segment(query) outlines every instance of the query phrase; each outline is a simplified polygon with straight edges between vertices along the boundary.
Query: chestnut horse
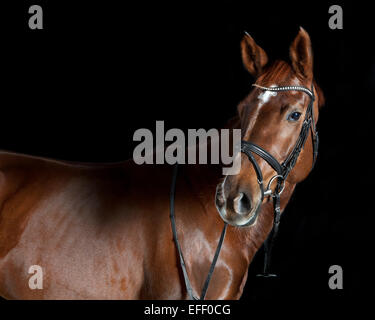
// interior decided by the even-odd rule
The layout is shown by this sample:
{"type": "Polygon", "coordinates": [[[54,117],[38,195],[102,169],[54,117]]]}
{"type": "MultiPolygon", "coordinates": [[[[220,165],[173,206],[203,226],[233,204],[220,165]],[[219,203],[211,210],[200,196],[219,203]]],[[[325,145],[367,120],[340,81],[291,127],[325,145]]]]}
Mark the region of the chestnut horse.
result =
{"type": "MultiPolygon", "coordinates": [[[[188,299],[178,254],[171,230],[169,196],[173,167],[166,165],[137,165],[132,161],[104,165],[71,163],[0,151],[0,296],[12,299],[188,299]],[[29,285],[29,268],[35,264],[42,268],[43,288],[32,289],[29,285]]],[[[271,230],[273,222],[273,205],[266,197],[260,204],[259,188],[254,168],[243,153],[239,175],[222,177],[219,166],[180,166],[177,182],[175,205],[177,231],[191,284],[197,297],[201,291],[213,257],[223,224],[222,216],[230,224],[206,297],[210,299],[238,299],[241,295],[246,281],[249,264],[271,230]],[[258,216],[252,224],[242,228],[237,227],[244,216],[252,216],[256,211],[258,216]],[[240,191],[249,198],[239,211],[235,204],[240,191]]],[[[233,128],[242,128],[242,139],[253,141],[271,153],[280,163],[294,147],[301,128],[303,116],[307,108],[309,97],[302,92],[283,92],[272,94],[255,87],[239,105],[233,128]]],[[[316,121],[323,97],[313,78],[313,59],[309,35],[301,28],[290,48],[290,63],[283,61],[268,62],[267,54],[246,34],[241,42],[243,62],[246,68],[256,79],[256,83],[263,86],[284,85],[314,86],[315,101],[313,107],[316,121]]],[[[288,176],[285,189],[281,196],[281,211],[285,208],[297,183],[306,178],[312,166],[312,139],[310,134],[295,166],[288,176]]],[[[273,169],[261,158],[256,156],[265,181],[275,175],[273,169]]]]}

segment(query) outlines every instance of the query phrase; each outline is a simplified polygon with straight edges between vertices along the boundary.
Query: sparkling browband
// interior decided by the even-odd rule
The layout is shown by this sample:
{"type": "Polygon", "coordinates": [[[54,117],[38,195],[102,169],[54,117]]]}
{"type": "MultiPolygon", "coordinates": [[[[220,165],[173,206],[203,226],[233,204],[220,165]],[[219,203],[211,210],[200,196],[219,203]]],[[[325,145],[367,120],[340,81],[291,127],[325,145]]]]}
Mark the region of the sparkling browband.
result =
{"type": "Polygon", "coordinates": [[[257,87],[264,90],[271,91],[288,91],[293,90],[298,91],[302,91],[306,93],[312,98],[314,98],[313,92],[304,87],[300,86],[290,86],[272,87],[266,87],[256,84],[252,84],[252,86],[257,87]]]}

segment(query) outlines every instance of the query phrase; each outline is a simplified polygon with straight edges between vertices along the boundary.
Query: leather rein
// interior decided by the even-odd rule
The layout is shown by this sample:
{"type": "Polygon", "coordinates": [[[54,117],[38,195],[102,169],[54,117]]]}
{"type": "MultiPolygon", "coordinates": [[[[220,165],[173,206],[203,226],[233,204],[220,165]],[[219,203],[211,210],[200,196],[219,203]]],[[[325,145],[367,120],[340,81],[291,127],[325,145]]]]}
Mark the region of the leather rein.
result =
{"type": "MultiPolygon", "coordinates": [[[[261,190],[261,203],[265,196],[272,196],[274,205],[274,216],[273,227],[271,232],[264,244],[265,255],[264,258],[264,268],[262,274],[257,275],[264,277],[274,277],[277,275],[269,273],[270,262],[272,249],[279,227],[281,213],[280,204],[280,196],[285,187],[285,181],[296,163],[300,153],[305,144],[310,130],[311,130],[313,145],[313,164],[311,170],[314,166],[317,158],[319,141],[316,129],[314,115],[313,106],[315,98],[313,84],[310,89],[302,86],[292,86],[266,87],[255,84],[252,85],[264,91],[272,91],[276,92],[287,91],[300,91],[309,95],[310,101],[306,111],[305,116],[299,136],[293,150],[281,164],[268,152],[259,146],[249,141],[241,141],[241,152],[247,155],[255,170],[259,186],[261,190]],[[271,178],[267,185],[267,189],[264,190],[263,176],[260,167],[253,154],[257,155],[263,159],[274,169],[277,174],[271,178]],[[273,192],[270,188],[272,183],[277,178],[277,184],[273,192]]],[[[204,300],[223,244],[227,227],[227,223],[224,222],[224,226],[206,279],[203,288],[202,292],[199,298],[195,296],[188,275],[185,262],[177,234],[175,216],[175,198],[178,164],[176,163],[173,171],[170,195],[170,218],[173,236],[174,241],[178,252],[186,288],[188,295],[191,300],[204,300]]]]}

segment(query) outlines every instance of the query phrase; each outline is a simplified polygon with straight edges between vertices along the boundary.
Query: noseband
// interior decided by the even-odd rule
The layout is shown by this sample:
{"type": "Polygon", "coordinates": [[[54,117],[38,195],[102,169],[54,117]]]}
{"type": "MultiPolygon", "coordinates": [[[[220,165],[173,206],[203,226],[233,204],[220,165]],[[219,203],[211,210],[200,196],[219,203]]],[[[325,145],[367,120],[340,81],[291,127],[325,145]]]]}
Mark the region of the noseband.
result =
{"type": "Polygon", "coordinates": [[[274,204],[274,216],[273,229],[264,246],[265,250],[264,268],[262,276],[268,277],[276,275],[269,273],[269,269],[271,253],[274,240],[277,234],[279,225],[281,212],[280,207],[280,196],[284,189],[286,179],[296,163],[301,151],[305,144],[310,130],[311,130],[313,145],[313,164],[311,169],[314,167],[318,152],[318,146],[319,140],[315,125],[313,106],[315,98],[313,84],[310,90],[305,87],[301,86],[266,87],[255,84],[252,85],[261,89],[261,90],[278,92],[283,91],[301,91],[309,95],[310,101],[306,111],[305,116],[299,136],[293,149],[283,162],[281,163],[273,156],[261,147],[252,142],[246,141],[241,141],[241,152],[245,153],[254,167],[261,192],[261,203],[265,196],[272,196],[274,204]],[[259,165],[254,156],[256,154],[268,163],[275,171],[276,175],[272,177],[268,183],[266,191],[264,188],[263,176],[259,165]],[[277,178],[277,184],[273,193],[271,189],[271,184],[277,178]]]}

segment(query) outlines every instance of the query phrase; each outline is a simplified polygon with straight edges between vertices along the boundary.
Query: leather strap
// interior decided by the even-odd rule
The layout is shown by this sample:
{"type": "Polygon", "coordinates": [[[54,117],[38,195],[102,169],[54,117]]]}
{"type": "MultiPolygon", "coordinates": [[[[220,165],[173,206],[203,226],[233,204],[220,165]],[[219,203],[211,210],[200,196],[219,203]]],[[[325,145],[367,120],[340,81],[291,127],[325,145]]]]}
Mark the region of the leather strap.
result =
{"type": "Polygon", "coordinates": [[[225,236],[227,227],[227,223],[224,223],[224,225],[219,241],[217,248],[215,252],[214,258],[211,264],[206,280],[204,284],[200,298],[200,300],[204,300],[208,289],[209,284],[213,274],[215,266],[219,256],[221,249],[225,236]]]}
{"type": "MultiPolygon", "coordinates": [[[[274,217],[273,228],[271,231],[271,233],[265,242],[264,247],[265,254],[264,255],[264,264],[263,273],[258,275],[258,276],[267,277],[275,277],[278,275],[271,273],[270,274],[270,270],[272,251],[278,232],[280,221],[281,214],[280,201],[280,196],[278,192],[277,192],[273,198],[274,202],[274,217]]],[[[278,183],[277,190],[278,191],[280,187],[278,183]]]]}
{"type": "Polygon", "coordinates": [[[171,186],[170,197],[170,217],[174,241],[178,251],[180,260],[181,268],[183,273],[185,284],[190,300],[199,300],[194,295],[192,287],[188,276],[184,259],[180,244],[178,240],[176,227],[175,216],[174,207],[175,209],[174,201],[175,203],[175,196],[177,172],[178,167],[177,164],[176,164],[173,170],[172,182],[171,186]]]}
{"type": "Polygon", "coordinates": [[[254,143],[251,143],[246,141],[242,141],[241,147],[241,151],[245,153],[245,154],[249,156],[249,153],[252,152],[256,154],[265,160],[277,173],[277,174],[282,175],[283,173],[283,169],[282,167],[276,159],[269,153],[259,146],[254,143]]]}

